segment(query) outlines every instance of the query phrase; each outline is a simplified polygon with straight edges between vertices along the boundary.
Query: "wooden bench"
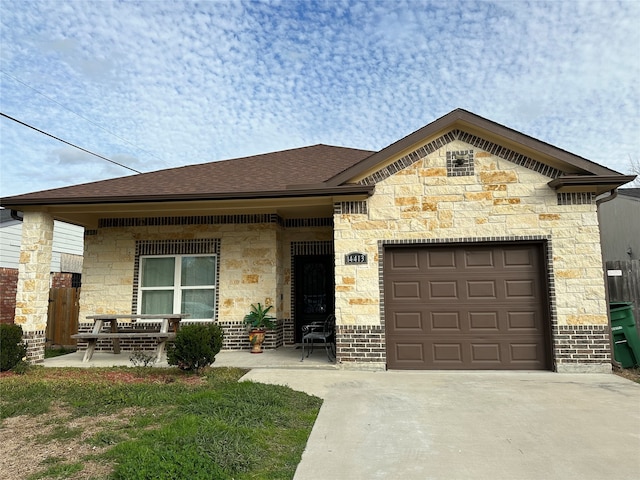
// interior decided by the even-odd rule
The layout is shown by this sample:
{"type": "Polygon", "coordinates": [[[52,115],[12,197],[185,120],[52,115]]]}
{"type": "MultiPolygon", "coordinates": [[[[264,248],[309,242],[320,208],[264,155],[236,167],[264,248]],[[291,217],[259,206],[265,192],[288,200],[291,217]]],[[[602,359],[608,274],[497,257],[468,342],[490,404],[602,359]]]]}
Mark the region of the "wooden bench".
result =
{"type": "Polygon", "coordinates": [[[100,339],[108,339],[112,341],[114,354],[120,354],[120,339],[154,339],[157,341],[156,356],[157,361],[160,361],[165,349],[166,341],[175,339],[179,324],[182,318],[184,318],[188,315],[172,314],[170,315],[99,315],[89,316],[86,318],[94,320],[94,324],[92,332],[74,334],[72,338],[87,341],[88,346],[83,358],[83,363],[88,362],[92,357],[96,347],[97,343],[100,339]],[[118,326],[118,318],[123,319],[128,319],[134,322],[137,320],[161,320],[161,325],[159,331],[148,329],[128,329],[124,331],[119,331],[118,326]],[[105,321],[110,323],[110,332],[101,332],[105,321]]]}

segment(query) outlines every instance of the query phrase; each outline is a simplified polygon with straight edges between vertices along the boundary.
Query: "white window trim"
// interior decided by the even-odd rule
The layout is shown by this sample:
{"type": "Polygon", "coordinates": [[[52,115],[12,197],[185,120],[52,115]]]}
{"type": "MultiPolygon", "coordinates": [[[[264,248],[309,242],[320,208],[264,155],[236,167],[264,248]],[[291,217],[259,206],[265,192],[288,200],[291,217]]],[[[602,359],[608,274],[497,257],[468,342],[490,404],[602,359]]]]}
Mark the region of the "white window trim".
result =
{"type": "MultiPolygon", "coordinates": [[[[217,273],[218,254],[176,254],[174,255],[140,255],[139,260],[139,272],[138,297],[140,300],[137,305],[137,314],[141,314],[142,306],[143,291],[174,291],[173,302],[173,311],[170,313],[181,313],[182,290],[212,289],[214,293],[214,303],[212,307],[215,316],[216,308],[216,297],[217,299],[216,285],[206,285],[184,286],[181,285],[182,258],[187,257],[213,257],[215,260],[214,271],[215,279],[217,282],[217,273]],[[143,277],[143,263],[146,258],[175,258],[174,275],[174,282],[173,286],[150,287],[143,287],[144,280],[143,277]]],[[[211,321],[215,318],[193,318],[189,317],[189,321],[211,321]]],[[[156,320],[137,320],[141,323],[151,323],[156,322],[156,320]]]]}

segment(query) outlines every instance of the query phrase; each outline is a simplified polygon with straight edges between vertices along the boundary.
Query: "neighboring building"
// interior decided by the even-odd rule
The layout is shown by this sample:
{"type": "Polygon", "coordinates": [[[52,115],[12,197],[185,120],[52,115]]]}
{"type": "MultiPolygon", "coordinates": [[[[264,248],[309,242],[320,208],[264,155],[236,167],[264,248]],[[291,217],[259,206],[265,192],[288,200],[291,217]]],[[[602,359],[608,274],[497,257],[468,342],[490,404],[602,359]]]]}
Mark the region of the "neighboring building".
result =
{"type": "MultiPolygon", "coordinates": [[[[13,323],[14,317],[22,232],[22,222],[16,218],[12,218],[10,209],[0,209],[0,323],[13,323]]],[[[54,223],[52,246],[52,255],[50,267],[51,277],[50,282],[52,286],[70,285],[80,276],[82,269],[83,241],[84,227],[56,221],[54,223]]]]}
{"type": "Polygon", "coordinates": [[[600,205],[598,215],[601,233],[602,254],[605,261],[606,273],[608,284],[608,298],[610,302],[633,302],[632,309],[638,332],[640,329],[640,188],[620,188],[615,198],[600,205]]]}
{"type": "Polygon", "coordinates": [[[252,302],[273,305],[279,328],[268,336],[267,347],[291,346],[299,342],[302,325],[335,312],[337,319],[337,361],[344,366],[402,369],[542,369],[562,372],[611,371],[608,318],[595,196],[609,192],[634,179],[463,110],[456,110],[378,152],[320,145],[231,160],[194,165],[2,199],[3,206],[24,211],[23,252],[30,252],[19,277],[18,295],[32,307],[15,311],[35,347],[31,355],[38,358],[46,300],[37,272],[48,269],[53,219],[71,222],[86,227],[80,316],[104,313],[189,313],[194,321],[216,321],[225,329],[225,348],[249,348],[242,320],[252,302]]]}
{"type": "Polygon", "coordinates": [[[599,206],[598,216],[601,232],[602,250],[605,261],[630,260],[640,260],[640,188],[620,188],[616,198],[599,206]]]}

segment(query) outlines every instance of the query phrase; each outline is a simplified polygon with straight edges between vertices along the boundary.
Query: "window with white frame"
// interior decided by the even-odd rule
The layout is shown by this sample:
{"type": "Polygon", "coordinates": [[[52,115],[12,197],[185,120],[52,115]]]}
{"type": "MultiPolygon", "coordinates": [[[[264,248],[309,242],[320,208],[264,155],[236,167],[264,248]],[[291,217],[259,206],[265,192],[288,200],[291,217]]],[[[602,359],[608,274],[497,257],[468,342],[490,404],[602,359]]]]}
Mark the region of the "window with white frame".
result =
{"type": "Polygon", "coordinates": [[[216,255],[154,255],[154,256],[140,256],[140,271],[138,313],[143,314],[155,314],[176,313],[189,314],[189,320],[209,320],[214,319],[216,291],[216,255]]]}

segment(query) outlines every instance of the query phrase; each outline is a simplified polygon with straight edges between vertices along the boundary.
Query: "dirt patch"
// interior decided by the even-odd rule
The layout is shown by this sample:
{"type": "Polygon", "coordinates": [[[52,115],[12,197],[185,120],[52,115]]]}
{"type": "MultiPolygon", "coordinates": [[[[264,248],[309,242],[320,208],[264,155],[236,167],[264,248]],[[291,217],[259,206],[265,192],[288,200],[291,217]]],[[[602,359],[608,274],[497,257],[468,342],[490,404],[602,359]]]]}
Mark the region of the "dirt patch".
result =
{"type": "MultiPolygon", "coordinates": [[[[130,369],[115,370],[95,368],[96,369],[52,368],[46,368],[37,370],[37,378],[43,380],[56,380],[67,379],[81,382],[110,383],[108,384],[121,383],[141,383],[164,384],[177,382],[189,385],[202,385],[206,383],[206,377],[197,375],[193,375],[157,372],[147,370],[138,372],[130,369]]],[[[10,371],[0,372],[0,378],[11,377],[20,375],[10,371]]]]}
{"type": "Polygon", "coordinates": [[[640,384],[640,368],[620,369],[614,368],[613,372],[617,375],[640,384]]]}
{"type": "Polygon", "coordinates": [[[80,472],[66,478],[77,480],[107,478],[112,470],[110,465],[85,459],[89,455],[102,453],[111,446],[98,446],[92,445],[86,441],[107,428],[127,425],[131,417],[135,416],[137,409],[126,409],[115,414],[88,417],[72,418],[68,410],[56,405],[49,413],[33,417],[19,416],[5,419],[0,428],[0,435],[3,439],[0,445],[0,470],[3,474],[3,478],[9,480],[22,480],[37,472],[43,471],[49,466],[56,463],[72,464],[81,461],[84,467],[80,472]],[[77,434],[69,438],[45,440],[61,426],[68,431],[77,431],[77,434]]]}
{"type": "MultiPolygon", "coordinates": [[[[115,433],[126,440],[126,429],[132,419],[140,414],[140,409],[125,409],[111,415],[98,415],[87,417],[74,417],[70,409],[55,404],[48,413],[36,416],[20,416],[4,419],[0,425],[0,477],[4,480],[23,480],[54,465],[81,463],[84,467],[79,473],[64,477],[72,480],[93,479],[106,479],[112,471],[112,466],[102,461],[92,461],[86,457],[100,454],[112,446],[107,439],[115,433]],[[103,432],[106,438],[105,442],[88,442],[103,432]]],[[[181,383],[187,385],[199,385],[208,382],[204,376],[149,371],[92,369],[70,369],[41,369],[35,370],[29,373],[41,380],[85,382],[115,384],[154,383],[158,384],[181,383]]],[[[15,376],[14,372],[1,372],[0,378],[15,376]]]]}

